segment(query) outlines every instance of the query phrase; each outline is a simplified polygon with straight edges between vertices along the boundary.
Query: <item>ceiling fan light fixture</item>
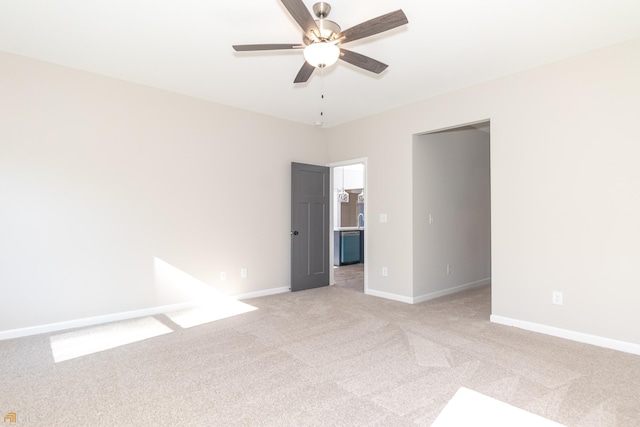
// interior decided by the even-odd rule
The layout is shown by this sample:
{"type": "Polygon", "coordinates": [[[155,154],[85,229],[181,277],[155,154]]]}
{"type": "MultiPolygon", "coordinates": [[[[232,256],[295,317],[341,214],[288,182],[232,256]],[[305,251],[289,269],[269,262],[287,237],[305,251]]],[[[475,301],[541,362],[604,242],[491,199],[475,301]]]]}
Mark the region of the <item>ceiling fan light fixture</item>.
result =
{"type": "Polygon", "coordinates": [[[331,66],[338,60],[340,53],[339,47],[335,44],[330,42],[320,41],[311,44],[305,47],[303,54],[306,61],[311,65],[318,68],[322,68],[331,66]]]}
{"type": "Polygon", "coordinates": [[[291,17],[296,21],[302,31],[302,44],[262,44],[232,45],[236,52],[303,49],[305,61],[294,79],[294,84],[307,82],[316,68],[322,68],[332,66],[338,59],[372,73],[379,74],[386,69],[388,65],[374,59],[358,53],[343,49],[341,45],[385,32],[408,23],[408,19],[401,9],[377,17],[361,23],[342,31],[338,24],[330,20],[326,19],[331,9],[330,5],[323,1],[314,4],[313,9],[316,19],[309,11],[303,0],[282,0],[282,3],[291,17]]]}

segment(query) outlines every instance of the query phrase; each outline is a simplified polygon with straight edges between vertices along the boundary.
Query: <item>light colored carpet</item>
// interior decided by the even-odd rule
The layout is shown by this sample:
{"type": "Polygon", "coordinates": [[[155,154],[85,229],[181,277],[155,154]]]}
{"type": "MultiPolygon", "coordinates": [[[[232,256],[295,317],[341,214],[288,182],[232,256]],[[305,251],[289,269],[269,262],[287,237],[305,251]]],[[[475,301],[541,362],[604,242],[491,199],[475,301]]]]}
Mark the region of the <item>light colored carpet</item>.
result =
{"type": "Polygon", "coordinates": [[[152,426],[169,425],[200,426],[348,426],[381,426],[430,425],[461,386],[554,421],[571,426],[640,426],[640,357],[489,323],[490,287],[480,288],[412,306],[373,297],[334,286],[244,301],[258,310],[184,329],[165,316],[154,316],[172,332],[104,351],[55,363],[51,350],[52,334],[0,341],[0,411],[16,413],[20,424],[48,426],[152,426]]]}
{"type": "Polygon", "coordinates": [[[336,286],[342,289],[355,291],[362,293],[364,292],[364,264],[360,263],[358,264],[347,265],[338,267],[334,267],[334,281],[336,286]]]}

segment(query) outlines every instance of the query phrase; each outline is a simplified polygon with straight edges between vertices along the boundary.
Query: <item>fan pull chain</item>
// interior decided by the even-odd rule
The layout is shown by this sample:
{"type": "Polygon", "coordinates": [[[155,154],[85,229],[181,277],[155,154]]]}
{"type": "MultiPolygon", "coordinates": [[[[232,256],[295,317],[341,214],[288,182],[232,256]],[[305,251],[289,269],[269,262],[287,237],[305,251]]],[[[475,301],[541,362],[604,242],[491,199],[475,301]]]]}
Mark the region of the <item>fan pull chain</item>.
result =
{"type": "Polygon", "coordinates": [[[319,109],[320,115],[318,123],[318,126],[323,126],[324,124],[324,97],[325,99],[324,90],[325,92],[324,83],[325,72],[324,68],[320,70],[320,81],[321,85],[320,92],[321,92],[319,104],[319,109]]]}

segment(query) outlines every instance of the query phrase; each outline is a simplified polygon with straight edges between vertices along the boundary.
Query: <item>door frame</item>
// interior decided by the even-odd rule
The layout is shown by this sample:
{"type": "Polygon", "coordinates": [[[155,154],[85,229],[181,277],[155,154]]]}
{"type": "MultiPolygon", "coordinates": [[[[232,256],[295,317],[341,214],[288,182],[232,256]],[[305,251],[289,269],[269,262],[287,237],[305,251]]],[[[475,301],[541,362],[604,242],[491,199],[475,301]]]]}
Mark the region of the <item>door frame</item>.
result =
{"type": "MultiPolygon", "coordinates": [[[[330,183],[332,194],[330,201],[330,209],[331,213],[330,224],[330,240],[329,244],[330,256],[330,260],[334,260],[334,215],[335,201],[333,196],[334,180],[334,168],[358,164],[364,164],[364,169],[363,173],[364,177],[365,201],[364,206],[364,265],[364,294],[368,294],[369,290],[368,284],[369,248],[368,230],[369,218],[369,204],[366,200],[370,191],[368,179],[368,158],[364,157],[329,163],[325,165],[330,167],[330,183]]],[[[330,285],[335,285],[334,270],[332,267],[330,270],[330,285]]]]}

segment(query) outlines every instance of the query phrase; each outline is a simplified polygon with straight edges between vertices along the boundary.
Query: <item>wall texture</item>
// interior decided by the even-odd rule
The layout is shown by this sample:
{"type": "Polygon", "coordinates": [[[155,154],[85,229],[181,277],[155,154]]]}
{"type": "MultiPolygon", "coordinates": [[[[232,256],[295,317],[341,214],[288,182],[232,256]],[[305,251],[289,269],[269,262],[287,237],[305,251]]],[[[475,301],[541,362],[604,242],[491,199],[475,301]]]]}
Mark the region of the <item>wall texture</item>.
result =
{"type": "Polygon", "coordinates": [[[639,313],[640,285],[637,267],[640,256],[640,177],[637,120],[640,114],[640,38],[625,43],[437,97],[327,130],[331,162],[346,158],[368,157],[368,214],[374,220],[367,223],[369,243],[368,285],[371,290],[388,293],[405,299],[416,296],[417,285],[414,279],[412,185],[412,135],[491,119],[492,312],[496,316],[640,345],[639,313]],[[551,292],[563,291],[564,306],[551,305],[551,292]],[[388,224],[375,220],[383,211],[389,214],[388,224]],[[389,277],[381,277],[381,266],[389,266],[389,277]]]}
{"type": "Polygon", "coordinates": [[[191,295],[179,291],[158,293],[157,284],[166,280],[157,277],[157,259],[172,266],[206,285],[231,295],[243,294],[289,286],[290,218],[290,161],[326,164],[327,152],[320,129],[233,109],[203,101],[0,52],[0,279],[3,307],[0,311],[0,331],[35,326],[180,302],[191,295]],[[239,279],[241,267],[248,268],[249,278],[239,279]],[[218,272],[227,271],[227,281],[221,281],[218,272]]]}

